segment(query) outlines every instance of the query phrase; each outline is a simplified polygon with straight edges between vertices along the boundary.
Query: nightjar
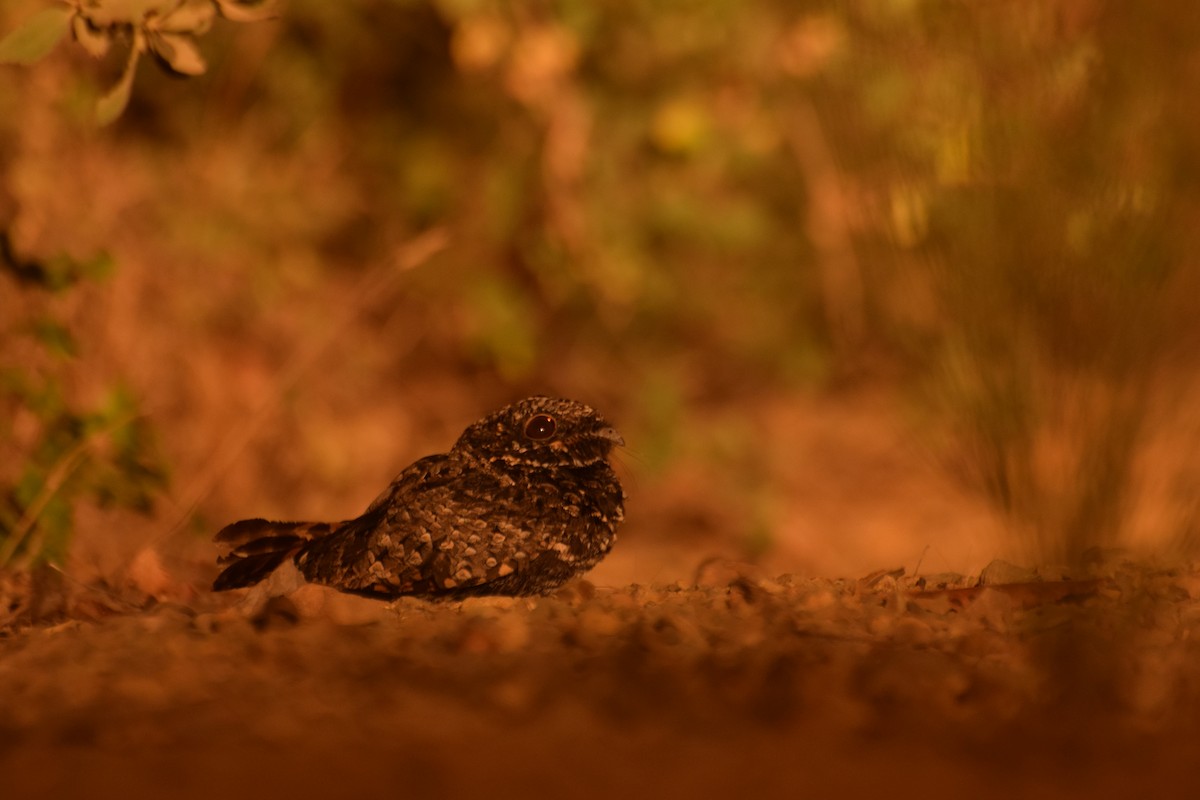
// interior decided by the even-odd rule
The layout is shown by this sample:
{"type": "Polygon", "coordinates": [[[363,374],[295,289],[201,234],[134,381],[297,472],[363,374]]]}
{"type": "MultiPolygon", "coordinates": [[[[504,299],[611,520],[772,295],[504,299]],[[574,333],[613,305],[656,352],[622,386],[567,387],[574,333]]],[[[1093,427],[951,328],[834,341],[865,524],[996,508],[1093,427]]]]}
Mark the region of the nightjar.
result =
{"type": "Polygon", "coordinates": [[[518,401],[470,425],[447,453],[424,457],[400,473],[359,518],[337,523],[281,522],[253,519],[232,523],[217,534],[214,541],[231,549],[218,560],[225,567],[213,584],[216,591],[255,585],[290,558],[307,581],[345,592],[382,598],[410,595],[432,598],[455,598],[472,595],[542,595],[597,564],[610,550],[623,515],[623,490],[607,459],[613,447],[625,444],[619,433],[591,407],[571,400],[537,396],[518,401]]]}

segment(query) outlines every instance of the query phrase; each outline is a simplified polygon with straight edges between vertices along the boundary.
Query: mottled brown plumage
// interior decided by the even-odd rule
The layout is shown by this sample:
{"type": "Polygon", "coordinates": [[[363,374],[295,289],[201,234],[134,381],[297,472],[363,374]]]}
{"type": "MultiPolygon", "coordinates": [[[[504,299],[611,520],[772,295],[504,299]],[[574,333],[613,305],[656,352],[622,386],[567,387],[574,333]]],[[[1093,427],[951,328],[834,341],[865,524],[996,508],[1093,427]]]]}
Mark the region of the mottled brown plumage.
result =
{"type": "Polygon", "coordinates": [[[403,471],[360,517],[341,523],[271,522],[257,518],[228,525],[214,539],[231,550],[219,560],[226,567],[213,584],[217,591],[254,585],[290,558],[308,581],[352,593],[385,598],[402,596],[459,597],[470,595],[529,595],[546,593],[594,566],[610,550],[623,515],[623,490],[606,457],[624,441],[594,409],[576,401],[538,396],[514,403],[469,426],[448,453],[424,457],[403,471]]]}

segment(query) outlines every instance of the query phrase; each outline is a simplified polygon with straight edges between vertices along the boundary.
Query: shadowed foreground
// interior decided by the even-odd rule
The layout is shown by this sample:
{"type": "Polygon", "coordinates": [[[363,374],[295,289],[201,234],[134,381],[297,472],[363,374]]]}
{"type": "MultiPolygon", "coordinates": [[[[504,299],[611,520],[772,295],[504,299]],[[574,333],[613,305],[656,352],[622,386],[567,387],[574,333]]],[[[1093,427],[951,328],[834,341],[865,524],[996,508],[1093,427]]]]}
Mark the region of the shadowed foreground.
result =
{"type": "Polygon", "coordinates": [[[314,589],[271,603],[249,620],[236,610],[162,604],[140,612],[21,628],[13,621],[0,637],[0,767],[11,796],[426,796],[709,796],[934,795],[955,791],[988,797],[1118,797],[1153,788],[1179,793],[1200,786],[1194,763],[1200,705],[1196,676],[1200,575],[1125,568],[1103,578],[941,589],[883,575],[864,582],[715,576],[708,586],[594,590],[586,583],[542,600],[474,599],[449,605],[406,600],[391,606],[314,589]]]}

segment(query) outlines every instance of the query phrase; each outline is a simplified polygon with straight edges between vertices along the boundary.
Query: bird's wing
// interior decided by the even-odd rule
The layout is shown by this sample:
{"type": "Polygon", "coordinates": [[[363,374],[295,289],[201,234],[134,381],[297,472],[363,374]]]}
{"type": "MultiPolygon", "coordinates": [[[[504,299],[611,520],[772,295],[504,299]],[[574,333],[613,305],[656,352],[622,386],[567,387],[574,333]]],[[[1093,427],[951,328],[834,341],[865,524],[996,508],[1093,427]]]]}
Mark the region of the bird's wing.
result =
{"type": "Polygon", "coordinates": [[[406,469],[361,517],[346,523],[328,535],[304,545],[295,561],[308,580],[351,592],[386,597],[405,595],[433,596],[484,593],[520,593],[532,562],[538,575],[550,575],[561,566],[564,578],[576,570],[568,562],[569,554],[551,544],[552,529],[532,533],[524,523],[525,516],[515,487],[464,484],[459,465],[442,456],[431,456],[406,469]]]}

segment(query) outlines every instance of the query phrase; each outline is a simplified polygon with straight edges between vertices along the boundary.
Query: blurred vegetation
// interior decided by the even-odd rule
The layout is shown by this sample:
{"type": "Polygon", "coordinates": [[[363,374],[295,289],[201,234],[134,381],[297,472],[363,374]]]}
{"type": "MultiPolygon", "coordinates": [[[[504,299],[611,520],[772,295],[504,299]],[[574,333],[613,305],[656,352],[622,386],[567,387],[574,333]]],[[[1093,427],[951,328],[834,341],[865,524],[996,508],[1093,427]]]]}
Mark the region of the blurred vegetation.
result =
{"type": "Polygon", "coordinates": [[[197,46],[196,38],[208,32],[217,15],[229,20],[246,22],[264,19],[271,13],[262,0],[87,0],[56,4],[36,14],[0,41],[0,63],[34,64],[41,60],[61,41],[68,36],[92,56],[103,59],[117,44],[127,51],[121,73],[114,86],[96,102],[96,121],[103,126],[118,118],[127,106],[141,56],[149,54],[167,73],[181,77],[201,75],[206,71],[206,63],[197,46]]]}
{"type": "Polygon", "coordinates": [[[103,506],[117,505],[147,512],[164,485],[165,471],[155,447],[153,435],[127,387],[120,380],[88,388],[98,397],[90,404],[73,395],[70,362],[80,354],[80,347],[53,303],[55,295],[66,293],[79,281],[102,280],[113,265],[104,255],[82,263],[62,255],[42,263],[15,260],[6,239],[0,239],[0,249],[10,270],[36,288],[24,292],[25,308],[9,308],[0,328],[0,412],[10,424],[0,435],[0,452],[4,466],[0,471],[0,567],[37,565],[43,562],[63,563],[73,529],[74,503],[83,496],[103,506]]]}
{"type": "Polygon", "coordinates": [[[934,341],[917,340],[918,360],[931,371],[932,398],[965,447],[968,471],[999,507],[1036,534],[1044,556],[1075,560],[1091,548],[1117,545],[1135,480],[1135,461],[1150,417],[1190,380],[1200,307],[1195,263],[1199,119],[1188,98],[1200,75],[1187,43],[1200,31],[1200,17],[1183,3],[1153,3],[1134,11],[1088,2],[1063,2],[1032,8],[915,3],[909,34],[893,39],[879,17],[856,16],[858,36],[877,34],[878,50],[858,64],[878,95],[862,95],[840,136],[882,133],[890,142],[888,157],[862,167],[885,178],[884,212],[891,216],[891,235],[872,251],[898,272],[920,271],[935,295],[934,341]],[[896,63],[912,67],[897,76],[896,63]]]}
{"type": "MultiPolygon", "coordinates": [[[[762,455],[771,434],[754,421],[762,400],[874,381],[912,386],[945,459],[1039,543],[1044,558],[1075,559],[1092,546],[1118,543],[1148,422],[1190,377],[1200,327],[1200,278],[1195,267],[1200,129],[1196,14],[1186,2],[983,4],[936,0],[811,2],[700,0],[501,3],[482,0],[292,0],[272,19],[237,26],[209,13],[185,37],[196,77],[183,83],[137,67],[140,28],[129,22],[107,28],[115,47],[61,47],[29,69],[0,72],[0,179],[15,199],[3,222],[21,260],[113,248],[141,299],[118,369],[160,409],[159,428],[210,419],[202,403],[217,403],[162,360],[237,364],[253,350],[267,359],[321,335],[333,307],[347,303],[353,321],[327,374],[330,407],[415,394],[417,385],[502,400],[522,391],[547,388],[586,396],[628,421],[650,481],[688,459],[710,465],[706,500],[732,505],[749,552],[769,546],[772,497],[762,455]],[[400,244],[434,228],[447,231],[448,249],[388,285],[400,244]],[[124,114],[100,134],[94,110],[120,85],[133,85],[124,114]],[[63,198],[62,178],[75,175],[80,197],[63,198]],[[175,342],[133,342],[150,330],[175,342]]],[[[330,451],[306,426],[320,413],[287,388],[272,407],[280,421],[276,449],[263,451],[283,498],[297,496],[296,442],[330,451]]],[[[39,448],[59,423],[21,392],[12,401],[42,421],[39,436],[19,443],[6,488],[53,465],[88,435],[88,423],[46,455],[39,448]]],[[[8,266],[0,301],[5,320],[34,292],[8,266]]],[[[23,0],[0,9],[3,31],[15,30],[46,4],[23,0]]],[[[206,458],[199,443],[162,431],[190,470],[206,458]]],[[[66,312],[53,323],[78,341],[96,321],[66,312]]],[[[83,346],[63,358],[85,374],[102,355],[83,346]]],[[[40,372],[20,358],[11,365],[22,382],[40,372]]],[[[129,488],[147,487],[141,468],[123,474],[129,488]]],[[[92,0],[89,19],[115,3],[92,0]]]]}

